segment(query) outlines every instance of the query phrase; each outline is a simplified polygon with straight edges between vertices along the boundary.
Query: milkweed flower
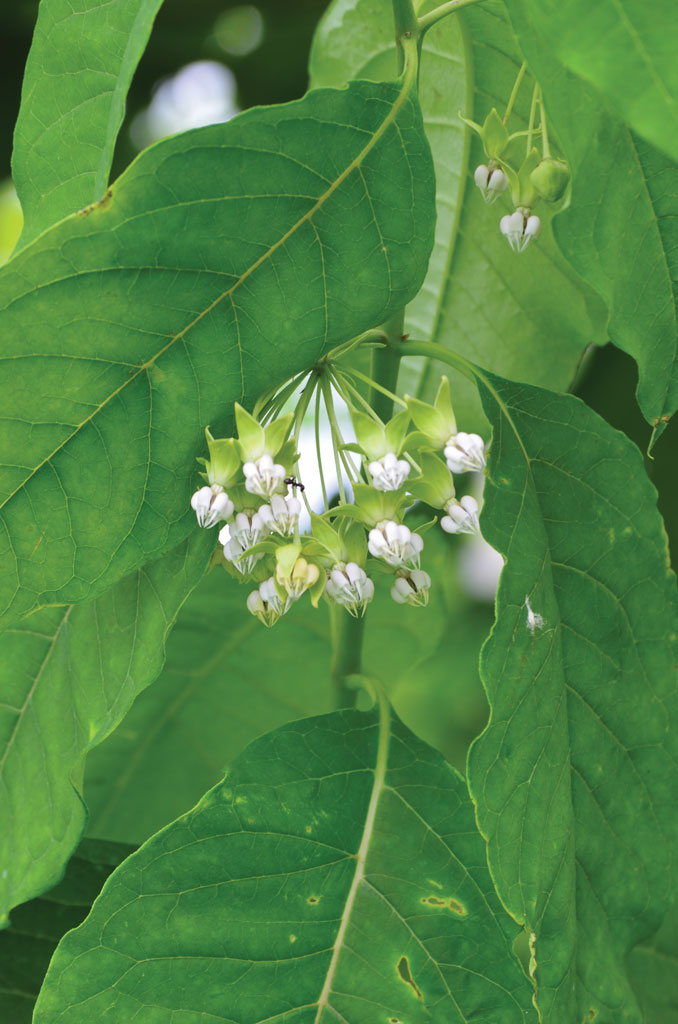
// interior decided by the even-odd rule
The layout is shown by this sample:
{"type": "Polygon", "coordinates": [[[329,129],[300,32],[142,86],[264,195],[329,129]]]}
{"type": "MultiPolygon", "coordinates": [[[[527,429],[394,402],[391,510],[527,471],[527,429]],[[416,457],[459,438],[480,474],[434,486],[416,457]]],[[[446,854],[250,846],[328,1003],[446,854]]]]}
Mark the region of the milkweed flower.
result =
{"type": "Polygon", "coordinates": [[[270,504],[262,506],[258,509],[258,515],[262,522],[271,532],[275,532],[283,536],[293,534],[297,526],[301,509],[301,502],[295,497],[283,497],[279,495],[273,495],[270,500],[270,504]]]}
{"type": "Polygon", "coordinates": [[[414,606],[424,606],[428,603],[429,591],[431,584],[430,576],[421,569],[414,570],[399,574],[391,590],[391,596],[396,603],[407,604],[414,606]]]}
{"type": "Polygon", "coordinates": [[[470,471],[481,471],[485,466],[485,448],[483,440],[479,435],[460,432],[450,437],[444,449],[444,453],[448,467],[452,473],[460,473],[470,471]]]}
{"type": "Polygon", "coordinates": [[[504,172],[498,167],[490,165],[490,166],[481,164],[476,169],[474,173],[474,181],[480,191],[485,202],[490,203],[494,202],[498,197],[502,193],[508,188],[508,180],[504,172]]]}
{"type": "Polygon", "coordinates": [[[195,512],[199,526],[206,528],[210,528],[220,521],[227,520],[233,515],[234,509],[233,503],[229,498],[223,487],[217,484],[211,484],[198,489],[191,497],[191,505],[195,512]]]}
{"type": "Polygon", "coordinates": [[[253,462],[245,462],[242,467],[245,478],[245,487],[248,492],[264,498],[270,498],[282,488],[286,474],[284,465],[274,463],[272,455],[265,454],[253,462]]]}
{"type": "Polygon", "coordinates": [[[420,555],[423,548],[423,540],[419,534],[413,533],[403,524],[399,524],[391,520],[384,520],[376,525],[374,529],[370,530],[368,538],[368,549],[371,555],[381,559],[390,565],[395,567],[408,566],[414,568],[419,566],[420,555]]]}
{"type": "Polygon", "coordinates": [[[507,239],[513,251],[520,253],[524,251],[530,242],[539,236],[541,229],[541,222],[538,216],[531,214],[529,209],[520,207],[512,214],[503,216],[500,221],[500,230],[507,239]]]}
{"type": "Polygon", "coordinates": [[[380,459],[369,463],[368,469],[372,479],[372,486],[379,491],[390,491],[397,490],[403,485],[409,474],[411,467],[406,460],[398,459],[394,452],[388,452],[380,459]]]}
{"type": "Polygon", "coordinates": [[[349,613],[357,617],[364,614],[367,605],[372,599],[374,595],[374,583],[366,574],[364,570],[354,562],[349,562],[343,565],[338,562],[330,572],[326,586],[326,593],[336,603],[345,607],[349,613]]]}
{"type": "Polygon", "coordinates": [[[452,534],[462,533],[479,535],[480,531],[478,515],[479,511],[478,503],[472,495],[465,495],[458,501],[454,499],[450,500],[446,506],[447,515],[443,516],[440,521],[440,525],[445,532],[452,534]]]}

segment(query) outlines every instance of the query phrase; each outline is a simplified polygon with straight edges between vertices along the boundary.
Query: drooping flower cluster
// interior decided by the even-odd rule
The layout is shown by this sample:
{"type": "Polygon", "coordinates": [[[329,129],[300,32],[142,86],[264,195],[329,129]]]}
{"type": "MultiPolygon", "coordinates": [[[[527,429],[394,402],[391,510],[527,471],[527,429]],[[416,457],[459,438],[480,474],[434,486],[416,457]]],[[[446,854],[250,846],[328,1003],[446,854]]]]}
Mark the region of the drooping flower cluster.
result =
{"type": "Polygon", "coordinates": [[[444,512],[439,524],[446,533],[479,533],[478,504],[470,494],[456,499],[453,474],[482,470],[485,464],[484,443],[479,436],[458,431],[451,405],[448,380],[444,377],[433,405],[408,397],[405,408],[384,425],[378,417],[353,409],[352,415],[357,441],[353,447],[362,458],[362,478],[353,483],[353,503],[343,502],[319,515],[311,514],[311,530],[302,534],[299,525],[304,487],[296,480],[297,464],[296,440],[289,438],[295,414],[289,413],[264,425],[237,404],[235,409],[238,438],[216,439],[206,430],[209,458],[203,459],[205,484],[190,499],[200,527],[210,528],[219,523],[220,564],[236,578],[256,584],[246,600],[249,611],[270,627],[308,591],[314,607],[322,597],[358,617],[363,615],[375,592],[371,569],[392,576],[391,596],[397,603],[418,606],[427,604],[432,579],[420,565],[425,542],[421,530],[414,530],[403,521],[408,508],[418,499],[444,512]],[[433,452],[442,449],[446,462],[433,452]],[[408,433],[412,421],[417,430],[408,433]]]}
{"type": "Polygon", "coordinates": [[[520,71],[503,120],[493,107],[482,125],[462,117],[464,121],[481,140],[488,161],[476,167],[473,178],[485,202],[492,203],[509,189],[515,210],[500,219],[500,230],[514,252],[521,253],[541,234],[541,220],[532,210],[540,200],[550,203],[558,203],[566,193],[571,178],[566,162],[551,157],[545,114],[539,88],[535,83],[529,124],[526,132],[521,130],[510,133],[507,127],[515,99],[525,71],[524,65],[520,71]],[[514,162],[519,139],[526,136],[526,149],[523,161],[514,162]],[[541,156],[533,141],[537,137],[541,137],[542,151],[541,156]],[[540,116],[539,127],[534,123],[537,108],[540,116]]]}

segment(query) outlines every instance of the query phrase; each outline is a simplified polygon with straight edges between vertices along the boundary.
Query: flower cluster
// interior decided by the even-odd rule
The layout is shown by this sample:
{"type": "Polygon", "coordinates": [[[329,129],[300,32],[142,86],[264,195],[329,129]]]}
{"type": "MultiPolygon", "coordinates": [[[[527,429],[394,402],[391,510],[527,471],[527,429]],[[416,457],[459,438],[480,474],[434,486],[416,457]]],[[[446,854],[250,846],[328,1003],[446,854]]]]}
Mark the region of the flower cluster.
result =
{"type": "Polygon", "coordinates": [[[551,203],[558,203],[566,193],[570,179],[569,169],[564,161],[551,157],[545,115],[538,86],[535,85],[528,130],[509,133],[507,125],[524,72],[524,67],[520,72],[503,121],[493,107],[482,125],[468,119],[461,118],[481,140],[488,161],[476,167],[473,178],[485,202],[492,203],[509,189],[515,210],[500,219],[500,230],[514,252],[522,253],[541,233],[541,221],[532,208],[541,200],[551,203]],[[515,161],[514,155],[519,138],[526,136],[526,152],[523,161],[515,161]],[[532,142],[536,135],[541,137],[542,156],[532,142]],[[540,113],[540,127],[535,127],[535,114],[538,105],[540,113]]]}
{"type": "Polygon", "coordinates": [[[413,530],[403,521],[407,509],[418,499],[444,512],[439,525],[448,533],[479,533],[478,504],[469,494],[456,499],[453,474],[482,470],[485,463],[484,443],[478,435],[458,431],[451,405],[448,380],[444,377],[433,405],[407,397],[404,409],[385,424],[375,415],[352,410],[357,443],[353,447],[362,458],[361,479],[353,483],[353,503],[344,502],[320,515],[311,514],[311,531],[300,532],[303,486],[296,480],[297,464],[296,439],[289,439],[295,414],[278,417],[265,426],[239,405],[235,407],[238,438],[216,439],[206,430],[209,458],[203,460],[205,484],[190,499],[200,527],[209,528],[219,524],[220,564],[236,578],[256,584],[246,600],[249,611],[270,627],[307,592],[315,607],[321,598],[340,606],[356,617],[363,615],[375,592],[373,570],[391,576],[391,596],[398,604],[426,605],[432,580],[421,564],[424,542],[421,529],[413,530]],[[444,464],[434,449],[442,449],[444,464]]]}

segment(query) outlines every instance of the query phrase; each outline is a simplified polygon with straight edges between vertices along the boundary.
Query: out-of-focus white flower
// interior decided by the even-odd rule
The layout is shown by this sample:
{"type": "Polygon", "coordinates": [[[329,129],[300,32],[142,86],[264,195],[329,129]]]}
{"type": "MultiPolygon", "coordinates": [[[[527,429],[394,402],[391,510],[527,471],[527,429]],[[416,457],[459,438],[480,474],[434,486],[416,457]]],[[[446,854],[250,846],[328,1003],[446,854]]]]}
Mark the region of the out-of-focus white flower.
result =
{"type": "Polygon", "coordinates": [[[537,238],[541,230],[541,222],[538,216],[531,214],[529,209],[520,207],[512,214],[503,216],[500,221],[500,229],[514,251],[519,253],[523,252],[531,241],[537,238]]]}
{"type": "Polygon", "coordinates": [[[472,495],[465,495],[458,501],[454,499],[450,500],[446,506],[447,515],[441,518],[440,524],[443,530],[451,534],[463,533],[470,534],[479,534],[480,530],[478,517],[479,509],[478,503],[472,495]]]}
{"type": "Polygon", "coordinates": [[[491,167],[481,164],[476,169],[474,173],[474,180],[480,191],[485,202],[490,203],[494,202],[500,194],[504,192],[508,187],[508,181],[504,172],[498,167],[491,167]]]}
{"type": "Polygon", "coordinates": [[[394,601],[401,604],[409,604],[415,606],[424,606],[428,603],[429,591],[431,584],[430,576],[419,568],[408,572],[400,574],[391,589],[391,595],[394,601]]]}
{"type": "Polygon", "coordinates": [[[245,487],[248,492],[269,499],[276,493],[280,493],[286,474],[284,465],[274,463],[272,456],[268,454],[264,454],[254,462],[244,462],[243,471],[245,478],[245,487]]]}
{"type": "Polygon", "coordinates": [[[413,533],[403,524],[398,524],[390,520],[383,520],[369,532],[368,547],[370,554],[385,561],[389,565],[396,567],[406,566],[418,569],[421,552],[423,548],[423,540],[419,534],[413,533]]]}
{"type": "Polygon", "coordinates": [[[248,595],[247,602],[247,607],[250,612],[255,615],[267,626],[272,626],[285,612],[289,606],[289,601],[283,601],[279,595],[273,576],[262,583],[259,588],[248,595]]]}
{"type": "Polygon", "coordinates": [[[349,613],[357,617],[364,614],[366,606],[372,599],[374,595],[374,583],[366,574],[364,570],[354,562],[349,562],[343,565],[339,563],[335,565],[329,574],[326,586],[326,594],[333,600],[347,609],[349,613]]]}
{"type": "Polygon", "coordinates": [[[293,534],[297,526],[301,509],[301,502],[295,497],[283,497],[279,495],[273,495],[270,500],[270,504],[258,508],[258,515],[269,530],[283,536],[293,534]]]}
{"type": "Polygon", "coordinates": [[[217,484],[205,486],[196,491],[191,498],[191,505],[195,512],[199,526],[206,528],[214,526],[217,522],[225,520],[231,517],[234,511],[234,505],[223,488],[217,484]]]}
{"type": "Polygon", "coordinates": [[[481,471],[485,466],[485,448],[483,440],[479,435],[460,432],[448,439],[444,452],[448,467],[452,473],[460,473],[470,471],[481,471]]]}
{"type": "Polygon", "coordinates": [[[388,452],[380,459],[369,463],[368,469],[372,479],[372,484],[378,491],[389,491],[398,490],[408,477],[411,466],[406,460],[400,459],[392,452],[388,452]]]}

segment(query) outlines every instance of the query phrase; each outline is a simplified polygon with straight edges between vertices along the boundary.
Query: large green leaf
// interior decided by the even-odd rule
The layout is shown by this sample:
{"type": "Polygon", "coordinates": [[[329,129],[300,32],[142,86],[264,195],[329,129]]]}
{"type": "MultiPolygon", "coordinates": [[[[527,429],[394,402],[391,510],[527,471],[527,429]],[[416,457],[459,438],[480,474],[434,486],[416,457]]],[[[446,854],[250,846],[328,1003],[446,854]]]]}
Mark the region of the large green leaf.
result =
{"type": "Polygon", "coordinates": [[[93,602],[39,611],[0,636],[0,830],[0,926],[7,924],[7,912],[14,906],[43,892],[57,881],[84,828],[86,813],[80,796],[85,755],[119,723],[138,692],[154,680],[162,668],[165,639],[183,601],[204,573],[214,539],[198,530],[188,541],[118,584],[93,602]]]}
{"type": "Polygon", "coordinates": [[[495,897],[463,778],[398,722],[391,720],[385,701],[378,714],[346,711],[287,725],[251,745],[232,766],[226,780],[206,795],[195,809],[151,839],[109,879],[85,924],[61,941],[36,1007],[35,1024],[143,1020],[154,1021],[214,1019],[245,1024],[275,1020],[312,1024],[341,1020],[348,1024],[489,1021],[511,1024],[533,1020],[529,982],[511,953],[514,926],[495,897]]]}
{"type": "Polygon", "coordinates": [[[347,90],[314,92],[294,104],[251,110],[233,121],[177,136],[144,152],[98,205],[57,225],[24,250],[0,272],[3,337],[2,386],[4,395],[0,497],[3,524],[0,611],[6,622],[42,605],[86,600],[186,537],[192,521],[188,502],[205,425],[229,427],[233,400],[249,401],[288,374],[309,365],[330,346],[375,325],[417,293],[432,244],[434,212],[430,155],[407,76],[400,84],[355,84],[347,90]]]}
{"type": "Polygon", "coordinates": [[[638,449],[577,400],[479,374],[483,402],[494,429],[482,523],[485,536],[507,559],[497,599],[497,620],[481,665],[492,712],[487,729],[470,749],[469,782],[497,890],[505,906],[532,936],[537,1001],[544,1021],[561,1024],[589,1020],[602,1024],[642,1021],[624,966],[628,952],[658,927],[671,891],[672,845],[676,842],[675,768],[678,757],[678,699],[676,687],[676,584],[668,565],[667,541],[638,449]],[[530,621],[525,601],[544,622],[530,621]]]}
{"type": "MultiPolygon", "coordinates": [[[[678,166],[630,131],[628,127],[609,112],[602,97],[586,82],[565,70],[552,52],[553,38],[533,15],[536,6],[528,0],[506,0],[525,55],[541,84],[549,117],[573,170],[572,202],[556,220],[553,228],[561,249],[576,271],[598,290],[610,308],[610,340],[634,357],[639,367],[638,402],[647,420],[660,430],[678,405],[678,166]]],[[[646,8],[655,17],[655,5],[646,8]]]]}
{"type": "MultiPolygon", "coordinates": [[[[491,0],[461,15],[445,19],[427,33],[423,45],[420,96],[425,128],[432,148],[436,176],[437,210],[436,238],[425,285],[407,309],[406,329],[413,338],[432,340],[508,377],[560,389],[569,387],[586,345],[605,342],[606,309],[591,288],[573,273],[552,239],[549,212],[540,210],[545,226],[538,243],[519,256],[512,252],[499,231],[499,219],[510,207],[507,200],[487,207],[473,181],[472,170],[485,159],[478,139],[467,139],[459,111],[481,123],[493,105],[503,113],[522,59],[502,3],[491,0]]],[[[311,83],[321,86],[337,86],[352,78],[386,79],[393,75],[396,61],[390,0],[335,0],[319,23],[310,60],[311,83]]],[[[483,421],[474,387],[461,378],[455,390],[455,410],[467,429],[483,421]]],[[[407,389],[431,397],[439,379],[439,367],[430,368],[422,381],[418,362],[404,376],[407,389]]],[[[516,108],[517,123],[526,119],[530,101],[529,87],[524,86],[516,108]]],[[[420,5],[423,10],[437,5],[433,2],[420,5]]]]}
{"type": "Polygon", "coordinates": [[[83,841],[69,862],[62,882],[43,897],[31,901],[15,911],[11,927],[0,933],[0,1018],[8,1024],[31,1024],[34,1006],[52,955],[61,937],[69,930],[81,923],[89,911],[107,876],[135,849],[131,846],[88,839],[83,841]]]}
{"type": "MultiPolygon", "coordinates": [[[[326,604],[315,611],[307,600],[298,603],[274,629],[266,630],[245,608],[247,589],[219,569],[206,576],[184,606],[168,641],[165,667],[157,682],[140,694],[117,729],[87,757],[84,794],[90,817],[88,831],[93,835],[139,843],[194,805],[206,790],[217,783],[227,765],[256,737],[293,719],[330,711],[330,623],[326,604]]],[[[398,714],[416,733],[463,767],[468,743],[485,725],[486,711],[477,671],[478,651],[491,626],[491,609],[470,604],[458,590],[455,542],[438,530],[427,532],[423,565],[436,582],[427,608],[414,609],[393,603],[386,580],[377,580],[377,593],[366,617],[363,658],[365,671],[384,680],[398,714]],[[449,686],[449,661],[455,659],[455,686],[449,686]]]]}
{"type": "Polygon", "coordinates": [[[622,119],[634,130],[678,161],[678,67],[674,44],[678,34],[678,8],[673,0],[658,0],[650,4],[642,0],[598,0],[594,3],[582,0],[526,0],[526,10],[548,49],[564,66],[593,85],[609,99],[622,119]]]}
{"type": "Polygon", "coordinates": [[[24,230],[19,244],[23,246],[53,224],[86,205],[99,201],[106,191],[116,138],[123,120],[127,90],[150,33],[151,27],[162,0],[74,0],[42,0],[23,82],[22,102],[15,132],[13,159],[13,175],[24,213],[24,230]]]}

